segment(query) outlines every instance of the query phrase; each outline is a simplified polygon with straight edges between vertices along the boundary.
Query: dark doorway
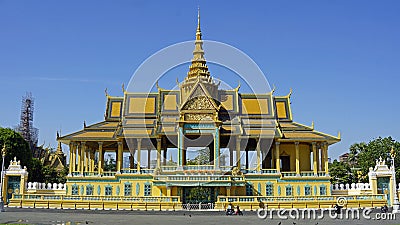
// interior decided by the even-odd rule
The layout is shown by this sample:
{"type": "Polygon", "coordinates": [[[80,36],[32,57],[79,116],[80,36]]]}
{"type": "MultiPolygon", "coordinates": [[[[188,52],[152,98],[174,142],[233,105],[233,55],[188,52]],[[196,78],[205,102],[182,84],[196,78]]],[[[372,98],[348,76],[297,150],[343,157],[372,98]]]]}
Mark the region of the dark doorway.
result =
{"type": "Polygon", "coordinates": [[[281,171],[287,172],[285,171],[290,171],[290,156],[280,156],[281,162],[281,171]]]}

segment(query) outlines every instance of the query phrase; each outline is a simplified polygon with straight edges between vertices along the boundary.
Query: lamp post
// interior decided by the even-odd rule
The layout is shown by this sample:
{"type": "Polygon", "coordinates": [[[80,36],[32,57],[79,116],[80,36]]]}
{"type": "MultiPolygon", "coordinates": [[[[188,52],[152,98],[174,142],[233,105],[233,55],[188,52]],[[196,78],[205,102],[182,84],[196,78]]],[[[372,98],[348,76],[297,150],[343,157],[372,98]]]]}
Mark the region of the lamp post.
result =
{"type": "Polygon", "coordinates": [[[5,174],[4,164],[6,152],[6,148],[4,143],[1,153],[2,153],[2,162],[1,173],[1,177],[0,194],[0,212],[5,212],[4,208],[3,193],[3,188],[2,188],[4,184],[4,172],[5,174]]]}
{"type": "Polygon", "coordinates": [[[392,148],[390,154],[392,161],[392,175],[393,183],[392,181],[393,187],[393,198],[394,196],[393,205],[393,213],[399,213],[399,203],[397,193],[396,175],[395,165],[394,160],[396,156],[396,153],[393,147],[392,148]]]}

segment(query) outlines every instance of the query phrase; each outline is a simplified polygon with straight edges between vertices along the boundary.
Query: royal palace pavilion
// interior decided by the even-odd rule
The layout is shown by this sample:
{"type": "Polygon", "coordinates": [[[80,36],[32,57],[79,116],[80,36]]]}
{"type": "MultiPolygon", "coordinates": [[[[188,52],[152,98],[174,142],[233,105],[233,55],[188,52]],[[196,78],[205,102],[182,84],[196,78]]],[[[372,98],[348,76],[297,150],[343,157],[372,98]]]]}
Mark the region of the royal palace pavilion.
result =
{"type": "MultiPolygon", "coordinates": [[[[123,96],[111,96],[106,93],[106,107],[104,121],[89,125],[84,125],[83,129],[57,138],[58,142],[69,146],[69,171],[66,184],[55,189],[52,194],[32,197],[40,191],[17,194],[11,204],[49,207],[74,208],[176,209],[185,205],[204,203],[212,207],[224,209],[229,201],[239,205],[246,209],[257,207],[260,202],[278,207],[312,207],[317,208],[334,204],[335,198],[332,192],[328,167],[328,147],[340,141],[340,135],[335,136],[316,131],[313,125],[308,126],[293,121],[290,98],[291,92],[285,96],[275,96],[273,91],[266,93],[240,93],[240,84],[236,88],[224,90],[213,78],[206,63],[200,26],[199,15],[192,60],[186,76],[177,89],[168,90],[158,86],[153,93],[139,93],[123,90],[123,96]],[[110,156],[114,157],[115,161],[110,160],[110,156]]],[[[367,202],[382,203],[382,198],[375,196],[367,202]]],[[[349,204],[360,204],[360,200],[349,198],[349,204]]],[[[30,183],[28,189],[41,189],[33,185],[42,185],[30,183]]]]}

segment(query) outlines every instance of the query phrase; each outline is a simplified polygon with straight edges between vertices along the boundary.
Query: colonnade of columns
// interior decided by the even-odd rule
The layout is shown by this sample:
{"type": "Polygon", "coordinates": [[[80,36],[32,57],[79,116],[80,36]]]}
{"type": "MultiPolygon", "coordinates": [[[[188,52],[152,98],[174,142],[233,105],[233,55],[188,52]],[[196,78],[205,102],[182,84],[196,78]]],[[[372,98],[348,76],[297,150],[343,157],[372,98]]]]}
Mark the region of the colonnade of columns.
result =
{"type": "MultiPolygon", "coordinates": [[[[72,174],[73,172],[83,174],[86,172],[94,173],[96,169],[98,174],[104,173],[104,142],[97,142],[97,148],[93,148],[93,142],[90,146],[84,142],[71,142],[69,146],[70,148],[70,162],[69,173],[72,174]],[[95,167],[95,155],[97,151],[97,164],[95,167]]],[[[319,170],[328,173],[328,144],[325,142],[312,142],[310,146],[312,157],[310,168],[314,174],[318,174],[319,170]]],[[[141,162],[142,138],[126,139],[129,143],[130,165],[129,169],[134,169],[134,161],[135,152],[137,157],[136,164],[136,169],[139,173],[142,169],[141,162]]],[[[165,138],[156,138],[156,145],[157,156],[156,163],[156,168],[160,168],[162,165],[166,165],[167,159],[167,147],[165,138]],[[163,151],[163,161],[161,161],[161,151],[163,151]]],[[[281,142],[276,142],[271,149],[271,155],[272,159],[271,165],[279,174],[281,171],[281,142]]],[[[235,145],[230,147],[234,147],[229,149],[230,165],[234,166],[233,157],[236,152],[236,166],[241,168],[241,151],[242,149],[240,137],[236,137],[235,145]]],[[[115,151],[116,159],[116,172],[120,172],[123,168],[124,139],[117,140],[117,147],[115,151]]],[[[262,155],[269,151],[262,148],[262,137],[256,140],[256,170],[260,172],[263,168],[263,162],[262,155]]],[[[219,169],[220,158],[219,133],[218,129],[213,136],[214,140],[214,167],[219,169]]],[[[294,142],[295,154],[295,171],[297,175],[301,175],[301,156],[304,153],[300,153],[300,142],[294,142]]],[[[177,140],[179,144],[178,151],[178,167],[183,166],[184,154],[184,139],[177,140]]],[[[150,168],[152,147],[147,147],[148,168],[150,168]]],[[[249,163],[248,150],[245,150],[246,154],[246,166],[248,167],[249,163]]]]}
{"type": "MultiPolygon", "coordinates": [[[[105,153],[104,148],[104,142],[97,142],[98,148],[89,147],[85,141],[80,142],[71,142],[69,145],[70,153],[69,162],[69,174],[76,173],[83,174],[88,172],[90,173],[94,173],[96,168],[95,162],[95,158],[96,152],[98,153],[97,162],[97,172],[100,176],[104,171],[104,157],[105,153]]],[[[141,162],[142,140],[141,138],[137,138],[135,144],[131,139],[126,141],[132,141],[129,143],[133,145],[129,146],[130,160],[130,169],[134,169],[134,155],[137,151],[137,164],[136,168],[139,173],[141,169],[141,162]]],[[[115,150],[116,162],[116,172],[120,172],[123,168],[123,162],[124,142],[123,138],[117,141],[117,149],[115,150]]],[[[157,144],[156,150],[157,152],[157,161],[156,165],[159,169],[161,166],[161,156],[162,138],[156,138],[157,144]]],[[[148,156],[148,168],[150,168],[151,158],[151,154],[152,148],[147,146],[148,156]]],[[[164,151],[165,157],[167,149],[165,145],[164,151]]],[[[163,164],[166,164],[166,160],[164,160],[163,164]]],[[[93,143],[90,144],[93,146],[93,143]]]]}

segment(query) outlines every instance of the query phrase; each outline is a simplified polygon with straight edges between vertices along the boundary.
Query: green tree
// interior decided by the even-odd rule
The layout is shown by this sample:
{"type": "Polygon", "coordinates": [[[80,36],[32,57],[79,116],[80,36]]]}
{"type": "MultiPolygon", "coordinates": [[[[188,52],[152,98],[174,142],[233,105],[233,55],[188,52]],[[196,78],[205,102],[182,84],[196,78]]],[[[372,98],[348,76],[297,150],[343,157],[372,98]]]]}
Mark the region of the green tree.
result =
{"type": "Polygon", "coordinates": [[[104,171],[116,171],[116,167],[114,158],[111,156],[110,155],[104,166],[104,171]]]}
{"type": "Polygon", "coordinates": [[[28,179],[29,181],[34,182],[45,182],[45,178],[43,175],[43,165],[41,161],[39,159],[33,158],[31,164],[28,169],[29,170],[28,179]]]}
{"type": "MultiPolygon", "coordinates": [[[[15,157],[19,160],[20,160],[22,166],[26,166],[29,169],[31,165],[32,161],[32,153],[30,149],[28,144],[19,133],[16,132],[9,128],[1,128],[0,126],[0,147],[2,150],[4,143],[6,147],[5,166],[5,168],[7,168],[9,164],[10,161],[15,157]]],[[[0,157],[0,162],[1,164],[2,157],[0,157]]]]}
{"type": "Polygon", "coordinates": [[[329,171],[331,178],[331,183],[335,184],[338,183],[352,183],[355,181],[354,176],[351,170],[349,165],[347,163],[336,161],[338,160],[334,160],[329,166],[329,171]]]}
{"type": "Polygon", "coordinates": [[[210,164],[210,152],[209,148],[205,148],[198,150],[198,155],[193,159],[192,160],[188,160],[186,164],[189,165],[206,165],[210,164]]]}
{"type": "Polygon", "coordinates": [[[389,154],[391,149],[394,148],[397,155],[395,160],[396,172],[397,183],[400,179],[399,175],[400,169],[400,161],[399,157],[400,143],[389,137],[381,138],[383,137],[379,137],[374,139],[367,143],[362,142],[353,144],[350,148],[350,152],[354,152],[352,153],[355,154],[356,162],[356,166],[359,170],[352,171],[356,174],[355,177],[357,177],[359,182],[368,182],[368,176],[369,168],[375,166],[376,162],[380,157],[386,161],[389,166],[391,164],[389,154]]]}

